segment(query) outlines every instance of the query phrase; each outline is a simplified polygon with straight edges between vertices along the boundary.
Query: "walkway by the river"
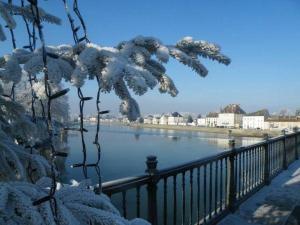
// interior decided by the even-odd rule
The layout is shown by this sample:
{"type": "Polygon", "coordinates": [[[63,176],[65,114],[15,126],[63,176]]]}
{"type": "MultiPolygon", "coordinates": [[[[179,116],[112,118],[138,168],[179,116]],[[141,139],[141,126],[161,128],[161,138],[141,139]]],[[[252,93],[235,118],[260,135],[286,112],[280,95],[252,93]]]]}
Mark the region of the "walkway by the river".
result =
{"type": "Polygon", "coordinates": [[[264,225],[269,224],[274,225],[285,224],[289,216],[296,205],[300,205],[300,160],[299,160],[290,165],[289,170],[284,171],[274,178],[269,186],[265,186],[259,191],[242,204],[236,212],[224,218],[218,225],[246,225],[253,224],[258,225],[262,224],[264,225]]]}

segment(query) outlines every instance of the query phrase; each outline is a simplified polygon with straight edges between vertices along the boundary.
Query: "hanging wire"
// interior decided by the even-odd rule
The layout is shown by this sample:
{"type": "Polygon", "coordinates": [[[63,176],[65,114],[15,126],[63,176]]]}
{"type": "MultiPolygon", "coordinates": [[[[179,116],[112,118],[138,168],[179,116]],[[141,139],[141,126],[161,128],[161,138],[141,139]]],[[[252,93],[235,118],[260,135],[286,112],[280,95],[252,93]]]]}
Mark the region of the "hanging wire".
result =
{"type": "MultiPolygon", "coordinates": [[[[84,102],[92,99],[92,97],[84,97],[81,88],[77,88],[77,93],[80,100],[79,105],[80,115],[79,113],[80,122],[80,126],[79,130],[81,138],[82,146],[82,151],[83,155],[81,163],[73,164],[71,168],[82,167],[82,170],[84,178],[86,179],[88,178],[87,167],[87,154],[85,140],[84,136],[84,132],[87,132],[88,130],[84,128],[84,102]]],[[[65,9],[71,28],[73,35],[73,37],[75,44],[79,44],[79,43],[84,41],[88,41],[86,38],[86,34],[83,38],[78,38],[78,34],[77,33],[80,28],[80,26],[76,27],[73,19],[70,13],[66,0],[63,0],[64,5],[65,9]]]]}
{"type": "MultiPolygon", "coordinates": [[[[9,28],[8,25],[5,26],[9,29],[11,37],[11,41],[12,43],[13,49],[16,49],[16,41],[13,29],[9,28]]],[[[9,96],[13,102],[14,100],[15,102],[15,83],[13,82],[11,89],[11,91],[9,96]]],[[[12,5],[12,0],[8,0],[8,4],[11,5],[12,5]]],[[[12,14],[12,12],[10,9],[10,14],[12,14]]]]}
{"type": "Polygon", "coordinates": [[[73,10],[77,16],[77,17],[79,20],[83,29],[84,35],[83,37],[78,40],[78,42],[80,42],[84,40],[88,43],[90,42],[88,38],[87,37],[87,30],[84,22],[83,17],[82,17],[78,7],[78,3],[77,0],[74,0],[73,3],[73,10]]]}
{"type": "MultiPolygon", "coordinates": [[[[29,24],[27,20],[23,14],[22,17],[26,28],[28,39],[28,44],[24,46],[23,47],[23,48],[28,49],[32,52],[34,51],[36,46],[35,45],[36,36],[35,35],[35,27],[34,22],[33,20],[32,28],[32,32],[31,32],[29,24]]],[[[36,82],[36,77],[29,73],[28,76],[28,81],[30,85],[31,97],[31,119],[33,123],[36,123],[36,114],[35,103],[36,99],[38,99],[35,92],[33,88],[33,82],[36,82]]],[[[27,173],[30,180],[33,184],[35,182],[33,177],[33,173],[37,170],[34,168],[33,169],[31,162],[29,161],[27,168],[27,173]]],[[[30,154],[33,154],[33,149],[35,148],[31,145],[29,146],[30,150],[30,154]]],[[[21,7],[24,7],[24,0],[21,0],[21,7]]]]}
{"type": "MultiPolygon", "coordinates": [[[[82,167],[84,177],[86,178],[88,177],[87,172],[87,167],[94,167],[98,178],[98,188],[95,188],[95,192],[99,195],[102,191],[102,185],[101,173],[99,164],[101,159],[101,147],[99,142],[100,120],[100,114],[108,113],[108,111],[100,112],[100,81],[98,76],[97,79],[98,88],[96,101],[97,115],[97,124],[95,138],[93,143],[96,147],[97,153],[97,160],[93,163],[87,164],[86,159],[87,161],[87,155],[85,142],[84,137],[84,132],[88,132],[83,126],[83,120],[84,112],[83,114],[84,102],[86,100],[91,100],[91,97],[84,97],[80,88],[78,88],[78,96],[80,100],[79,106],[80,110],[80,130],[82,143],[83,159],[82,163],[73,165],[73,167],[82,167]]],[[[80,26],[76,26],[74,22],[75,22],[70,13],[66,0],[62,0],[64,4],[66,13],[70,24],[75,44],[80,44],[78,43],[84,42],[88,43],[90,42],[87,36],[87,30],[85,25],[84,20],[79,10],[77,0],[73,0],[73,10],[80,22],[80,26]],[[82,26],[83,32],[83,36],[79,38],[78,32],[82,26]]]]}
{"type": "Polygon", "coordinates": [[[47,98],[47,119],[46,124],[49,137],[49,143],[51,151],[50,163],[51,167],[51,176],[52,182],[49,193],[48,195],[44,197],[33,202],[33,205],[38,205],[43,203],[49,201],[54,218],[56,224],[60,224],[57,215],[57,205],[56,200],[54,195],[55,195],[57,184],[55,165],[54,161],[56,156],[61,156],[65,157],[67,153],[57,152],[53,144],[53,135],[54,137],[53,128],[51,110],[51,106],[52,100],[66,94],[70,89],[65,89],[56,93],[52,94],[52,91],[50,83],[48,71],[47,56],[51,57],[52,56],[47,54],[47,52],[42,27],[37,0],[27,0],[30,4],[31,9],[34,20],[34,24],[36,25],[38,31],[39,37],[42,47],[42,53],[43,67],[45,91],[47,98]]]}

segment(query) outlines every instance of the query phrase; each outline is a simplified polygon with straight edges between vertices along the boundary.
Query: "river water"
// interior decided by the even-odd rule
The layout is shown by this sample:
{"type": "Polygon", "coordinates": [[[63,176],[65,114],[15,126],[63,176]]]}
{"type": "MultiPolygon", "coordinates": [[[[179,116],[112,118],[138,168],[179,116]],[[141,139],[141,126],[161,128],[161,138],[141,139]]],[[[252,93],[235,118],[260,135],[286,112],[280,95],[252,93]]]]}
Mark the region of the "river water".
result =
{"type": "MultiPolygon", "coordinates": [[[[101,125],[100,136],[100,141],[102,150],[101,167],[102,181],[106,181],[124,177],[142,174],[145,170],[145,160],[148,155],[156,155],[158,159],[158,168],[164,168],[187,162],[209,156],[224,151],[228,150],[228,135],[198,132],[192,131],[180,131],[146,128],[135,128],[127,126],[105,124],[101,125]]],[[[82,168],[71,168],[71,165],[82,161],[81,139],[78,132],[69,132],[68,138],[69,154],[65,162],[63,174],[64,181],[69,181],[70,179],[83,180],[82,168]]],[[[97,155],[96,147],[93,144],[96,126],[91,124],[85,127],[90,131],[84,134],[87,148],[87,161],[91,163],[95,162],[97,155]]],[[[243,146],[259,142],[260,138],[237,137],[236,142],[237,146],[243,146]]],[[[96,182],[96,173],[91,167],[88,171],[88,176],[96,182]]]]}

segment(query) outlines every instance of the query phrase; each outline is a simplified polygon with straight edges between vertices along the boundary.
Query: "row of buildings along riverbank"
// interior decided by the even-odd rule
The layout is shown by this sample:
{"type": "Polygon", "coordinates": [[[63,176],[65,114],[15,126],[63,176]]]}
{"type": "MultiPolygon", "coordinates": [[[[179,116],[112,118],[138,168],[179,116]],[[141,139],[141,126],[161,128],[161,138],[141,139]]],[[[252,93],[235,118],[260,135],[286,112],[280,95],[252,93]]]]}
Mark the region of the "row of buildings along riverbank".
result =
{"type": "Polygon", "coordinates": [[[237,104],[231,104],[217,112],[212,112],[203,117],[199,115],[197,118],[193,118],[190,116],[183,116],[177,112],[164,114],[155,116],[151,115],[146,116],[140,121],[146,124],[163,125],[170,125],[191,126],[208,127],[231,128],[253,129],[266,130],[282,130],[284,129],[291,130],[296,127],[300,127],[300,117],[295,115],[296,116],[271,116],[266,109],[251,113],[247,113],[237,104]]]}

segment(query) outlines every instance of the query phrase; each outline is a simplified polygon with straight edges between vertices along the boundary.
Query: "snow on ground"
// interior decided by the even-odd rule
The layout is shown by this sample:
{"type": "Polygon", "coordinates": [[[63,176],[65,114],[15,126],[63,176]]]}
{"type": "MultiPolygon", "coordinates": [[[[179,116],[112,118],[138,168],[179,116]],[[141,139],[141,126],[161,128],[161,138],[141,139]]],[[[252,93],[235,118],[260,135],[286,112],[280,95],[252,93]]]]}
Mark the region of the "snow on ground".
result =
{"type": "Polygon", "coordinates": [[[254,224],[258,225],[263,224],[284,224],[288,218],[288,217],[296,205],[300,205],[300,160],[299,160],[290,165],[289,169],[281,173],[276,177],[272,181],[270,185],[264,187],[259,191],[243,203],[235,213],[227,216],[218,225],[245,225],[254,224]]]}

